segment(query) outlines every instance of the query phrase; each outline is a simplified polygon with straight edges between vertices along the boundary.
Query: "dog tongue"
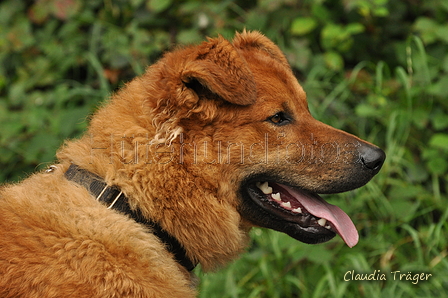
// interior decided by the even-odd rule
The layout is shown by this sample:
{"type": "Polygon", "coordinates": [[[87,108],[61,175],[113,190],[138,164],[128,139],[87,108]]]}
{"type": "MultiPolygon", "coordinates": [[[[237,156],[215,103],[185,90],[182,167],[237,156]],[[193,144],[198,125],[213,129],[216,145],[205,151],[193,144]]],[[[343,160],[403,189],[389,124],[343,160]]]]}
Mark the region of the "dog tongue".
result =
{"type": "Polygon", "coordinates": [[[288,192],[302,204],[307,211],[316,217],[325,219],[332,223],[337,232],[349,247],[353,247],[358,243],[359,237],[355,226],[349,216],[337,206],[330,204],[323,200],[320,196],[298,191],[288,186],[282,185],[288,192]]]}

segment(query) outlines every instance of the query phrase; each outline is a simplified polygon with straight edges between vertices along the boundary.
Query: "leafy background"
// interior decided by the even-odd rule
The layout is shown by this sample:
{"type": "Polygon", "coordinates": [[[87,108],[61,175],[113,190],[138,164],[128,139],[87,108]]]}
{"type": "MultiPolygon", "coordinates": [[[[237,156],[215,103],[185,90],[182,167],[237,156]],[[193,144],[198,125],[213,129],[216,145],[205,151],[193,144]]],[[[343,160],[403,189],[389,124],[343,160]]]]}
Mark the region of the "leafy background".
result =
{"type": "Polygon", "coordinates": [[[339,205],[351,215],[360,232],[360,243],[351,250],[338,238],[322,245],[305,245],[277,232],[258,229],[252,231],[252,245],[242,257],[217,273],[204,273],[198,268],[200,297],[441,297],[448,292],[447,230],[448,202],[446,182],[448,178],[448,5],[446,0],[421,0],[403,1],[381,0],[260,0],[256,1],[140,0],[47,0],[25,1],[5,0],[0,6],[0,181],[13,182],[47,166],[54,158],[55,151],[64,139],[78,136],[86,129],[88,115],[112,92],[157,60],[164,51],[172,49],[175,44],[196,43],[219,33],[230,39],[236,31],[244,28],[260,30],[279,45],[286,54],[297,76],[308,94],[310,109],[317,119],[357,135],[386,149],[387,159],[381,173],[362,189],[343,194],[327,196],[328,200],[339,205]],[[351,269],[359,273],[385,272],[387,281],[344,281],[344,274],[351,269]],[[417,282],[393,280],[392,271],[433,274],[428,280],[417,282]]]}

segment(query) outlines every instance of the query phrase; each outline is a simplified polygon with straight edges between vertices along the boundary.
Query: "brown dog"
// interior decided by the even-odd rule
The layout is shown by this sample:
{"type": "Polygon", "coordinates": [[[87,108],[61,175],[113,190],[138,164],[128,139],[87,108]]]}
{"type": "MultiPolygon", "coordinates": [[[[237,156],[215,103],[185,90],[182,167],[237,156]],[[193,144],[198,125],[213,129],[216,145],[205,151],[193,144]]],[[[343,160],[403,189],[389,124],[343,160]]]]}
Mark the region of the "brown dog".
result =
{"type": "Polygon", "coordinates": [[[316,243],[326,241],[339,234],[350,247],[358,242],[358,234],[351,220],[341,209],[326,202],[316,194],[344,192],[364,185],[379,171],[386,156],[382,150],[354,136],[326,125],[312,118],[308,110],[305,93],[294,76],[282,52],[269,40],[258,32],[237,34],[232,43],[220,37],[195,46],[184,48],[167,54],[143,75],[130,82],[92,117],[88,132],[80,140],[67,142],[58,154],[59,163],[19,184],[2,186],[0,193],[0,297],[195,297],[189,273],[199,262],[205,270],[225,264],[240,254],[247,243],[247,233],[252,226],[260,226],[282,231],[303,242],[316,243]]]}

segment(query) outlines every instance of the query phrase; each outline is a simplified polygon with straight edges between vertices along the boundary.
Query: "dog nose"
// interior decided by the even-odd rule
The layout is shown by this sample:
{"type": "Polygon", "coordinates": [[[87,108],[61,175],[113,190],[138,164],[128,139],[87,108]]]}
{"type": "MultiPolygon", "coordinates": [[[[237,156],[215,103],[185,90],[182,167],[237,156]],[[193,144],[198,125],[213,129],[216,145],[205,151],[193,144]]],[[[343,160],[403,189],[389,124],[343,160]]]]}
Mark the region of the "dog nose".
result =
{"type": "Polygon", "coordinates": [[[386,156],[385,152],[381,149],[375,146],[364,145],[359,148],[358,149],[360,155],[360,159],[363,165],[368,169],[374,172],[374,174],[378,173],[382,166],[385,160],[386,156]]]}

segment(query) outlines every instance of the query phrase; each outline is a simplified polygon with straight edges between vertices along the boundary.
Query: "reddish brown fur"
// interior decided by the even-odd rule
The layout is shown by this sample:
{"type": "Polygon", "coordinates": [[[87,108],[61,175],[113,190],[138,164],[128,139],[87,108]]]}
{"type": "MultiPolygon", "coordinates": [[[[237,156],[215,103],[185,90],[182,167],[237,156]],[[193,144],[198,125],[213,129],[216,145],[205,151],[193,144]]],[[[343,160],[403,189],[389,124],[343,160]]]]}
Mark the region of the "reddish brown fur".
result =
{"type": "Polygon", "coordinates": [[[230,43],[221,37],[207,41],[198,46],[187,47],[167,54],[143,75],[130,82],[92,117],[88,131],[81,139],[67,142],[58,153],[59,163],[55,172],[36,174],[19,184],[2,187],[0,194],[0,297],[195,297],[187,274],[173,259],[156,237],[134,221],[100,204],[83,188],[63,178],[70,162],[101,176],[110,185],[118,185],[129,199],[132,206],[140,208],[145,215],[158,222],[184,245],[189,257],[208,270],[226,264],[243,251],[251,224],[242,218],[237,210],[239,204],[238,187],[243,178],[263,168],[281,173],[286,172],[310,191],[331,183],[335,176],[350,172],[350,167],[323,169],[308,163],[297,165],[274,163],[277,159],[298,158],[271,150],[267,161],[261,144],[268,133],[274,146],[297,142],[311,142],[310,137],[327,142],[363,142],[355,137],[325,125],[312,118],[308,111],[305,93],[294,77],[283,54],[270,40],[256,32],[242,32],[230,43]],[[286,103],[298,122],[288,127],[276,127],[264,120],[284,108],[286,103]],[[196,80],[204,86],[203,93],[197,93],[187,86],[196,80]],[[240,147],[246,144],[257,144],[250,157],[248,147],[242,153],[240,147]],[[220,154],[220,143],[227,150],[220,154]]]}

